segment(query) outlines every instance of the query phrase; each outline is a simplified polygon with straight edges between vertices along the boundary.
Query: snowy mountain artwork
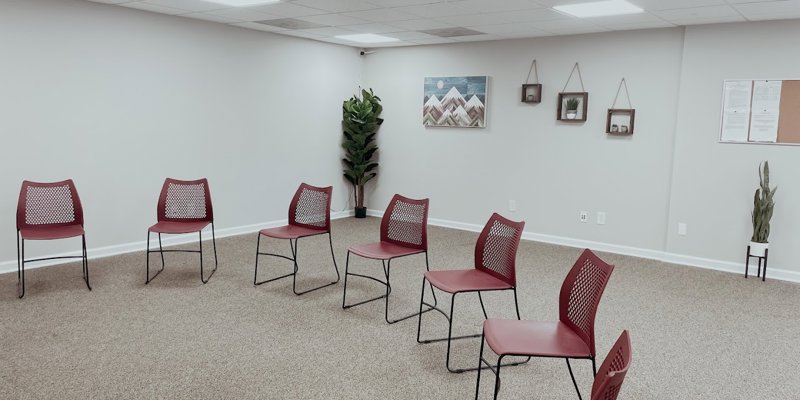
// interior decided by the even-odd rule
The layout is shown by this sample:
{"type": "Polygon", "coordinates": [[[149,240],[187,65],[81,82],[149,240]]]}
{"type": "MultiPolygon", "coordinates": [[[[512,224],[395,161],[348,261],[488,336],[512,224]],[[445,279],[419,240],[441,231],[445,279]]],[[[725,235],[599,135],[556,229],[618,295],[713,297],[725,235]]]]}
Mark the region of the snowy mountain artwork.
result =
{"type": "Polygon", "coordinates": [[[426,77],[424,81],[423,125],[434,127],[473,127],[482,128],[486,127],[487,76],[467,76],[465,77],[426,77]]]}

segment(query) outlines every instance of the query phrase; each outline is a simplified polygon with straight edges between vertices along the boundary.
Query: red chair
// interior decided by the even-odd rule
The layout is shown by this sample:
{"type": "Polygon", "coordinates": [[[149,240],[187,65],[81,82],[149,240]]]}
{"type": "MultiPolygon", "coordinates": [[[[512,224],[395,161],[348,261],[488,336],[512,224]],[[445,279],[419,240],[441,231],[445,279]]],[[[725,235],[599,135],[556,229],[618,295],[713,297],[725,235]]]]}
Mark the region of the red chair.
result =
{"type": "Polygon", "coordinates": [[[592,388],[591,400],[613,400],[617,399],[619,393],[623,382],[631,362],[632,354],[629,332],[625,329],[607,355],[596,376],[592,388]]]}
{"type": "MultiPolygon", "coordinates": [[[[479,367],[485,362],[496,375],[494,398],[497,398],[500,382],[500,364],[505,356],[552,357],[565,359],[574,385],[580,399],[580,393],[568,359],[591,359],[593,370],[596,376],[594,325],[598,305],[614,267],[606,263],[587,248],[575,263],[562,284],[559,301],[559,321],[530,321],[491,319],[485,321],[483,327],[483,338],[489,346],[499,357],[497,366],[492,366],[483,357],[483,340],[481,344],[479,367]]],[[[480,378],[479,368],[476,395],[477,400],[480,378]]]]}
{"type": "Polygon", "coordinates": [[[44,183],[23,181],[19,197],[16,217],[17,225],[18,280],[20,288],[19,299],[25,295],[25,275],[24,271],[26,263],[48,260],[78,258],[82,259],[82,269],[83,277],[88,289],[92,289],[90,285],[82,206],[73,181],[69,179],[61,182],[44,183]],[[68,256],[50,257],[25,260],[25,240],[51,240],[78,237],[82,237],[82,252],[80,256],[68,256]]]}
{"type": "Polygon", "coordinates": [[[205,178],[192,181],[184,181],[167,178],[162,188],[157,207],[157,223],[148,229],[147,244],[147,274],[146,285],[164,270],[164,252],[177,252],[200,253],[200,277],[203,284],[207,283],[218,267],[214,228],[213,210],[208,182],[205,178]],[[161,234],[184,234],[197,232],[199,236],[199,250],[164,250],[162,246],[161,234]],[[204,278],[203,266],[202,229],[211,224],[212,241],[215,259],[215,266],[208,278],[204,278]],[[162,267],[152,278],[149,273],[149,255],[156,252],[161,254],[162,267]],[[150,233],[158,233],[159,250],[150,250],[150,233]]]}
{"type": "MultiPolygon", "coordinates": [[[[425,254],[426,268],[430,272],[428,261],[427,250],[427,220],[429,199],[416,200],[407,198],[396,193],[391,200],[382,218],[380,230],[380,242],[352,246],[348,249],[344,285],[342,309],[346,309],[381,299],[385,299],[385,319],[387,323],[392,324],[416,316],[417,312],[392,321],[388,316],[389,296],[391,292],[390,275],[391,262],[393,259],[423,253],[425,254]],[[352,304],[346,304],[347,282],[347,275],[370,279],[380,283],[385,286],[386,290],[384,295],[352,304]],[[385,282],[373,277],[349,272],[349,259],[351,253],[370,259],[381,260],[386,281],[385,282]]],[[[427,309],[423,312],[431,311],[427,309]]]]}
{"type": "Polygon", "coordinates": [[[525,223],[511,221],[494,212],[484,227],[475,246],[475,263],[473,269],[436,271],[425,272],[423,280],[422,291],[420,299],[420,314],[418,320],[417,342],[422,343],[427,343],[447,341],[447,347],[446,366],[448,371],[458,373],[474,370],[477,368],[454,369],[449,365],[451,345],[452,340],[481,337],[479,334],[452,337],[453,310],[457,294],[474,292],[478,294],[478,298],[485,318],[488,318],[481,296],[481,292],[488,291],[500,291],[509,290],[513,291],[517,318],[520,319],[516,288],[515,263],[516,255],[521,236],[525,223]],[[420,336],[423,304],[433,308],[446,317],[449,323],[447,338],[421,340],[420,336]],[[450,315],[432,305],[424,302],[425,286],[426,280],[434,287],[451,295],[450,315]]]}
{"type": "Polygon", "coordinates": [[[292,290],[297,296],[338,283],[340,279],[338,268],[333,250],[330,226],[330,210],[332,187],[317,187],[301,183],[291,202],[288,217],[288,225],[279,227],[261,230],[258,235],[254,279],[254,285],[259,285],[291,276],[293,280],[292,290]],[[300,292],[296,291],[296,278],[298,270],[297,258],[298,242],[299,238],[314,236],[322,234],[327,234],[329,238],[329,243],[334,266],[337,276],[336,280],[327,284],[300,292]],[[257,278],[258,274],[258,261],[259,255],[265,255],[283,258],[293,262],[294,269],[292,273],[259,282],[257,278]],[[259,252],[260,246],[261,235],[278,239],[289,239],[292,257],[276,254],[259,252]]]}

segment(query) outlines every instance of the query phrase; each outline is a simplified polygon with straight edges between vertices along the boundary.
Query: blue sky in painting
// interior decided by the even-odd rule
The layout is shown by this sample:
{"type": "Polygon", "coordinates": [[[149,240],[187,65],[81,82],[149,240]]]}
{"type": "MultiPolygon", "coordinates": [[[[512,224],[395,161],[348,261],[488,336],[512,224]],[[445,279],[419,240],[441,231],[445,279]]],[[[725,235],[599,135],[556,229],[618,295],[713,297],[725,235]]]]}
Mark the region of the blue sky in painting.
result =
{"type": "Polygon", "coordinates": [[[482,102],[485,102],[487,77],[483,76],[470,76],[466,77],[426,77],[424,83],[424,96],[426,100],[432,95],[436,95],[440,99],[454,86],[467,100],[473,95],[477,95],[482,102]],[[445,84],[440,90],[437,85],[440,80],[445,84]]]}

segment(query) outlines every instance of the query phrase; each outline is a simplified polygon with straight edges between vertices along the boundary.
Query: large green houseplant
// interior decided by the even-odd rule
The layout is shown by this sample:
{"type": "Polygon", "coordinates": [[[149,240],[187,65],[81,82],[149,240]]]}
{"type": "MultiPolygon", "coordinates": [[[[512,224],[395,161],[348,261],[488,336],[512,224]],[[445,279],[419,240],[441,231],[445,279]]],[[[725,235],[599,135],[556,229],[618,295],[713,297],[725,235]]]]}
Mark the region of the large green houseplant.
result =
{"type": "Polygon", "coordinates": [[[753,227],[753,233],[750,245],[750,254],[756,256],[763,256],[765,251],[768,247],[768,242],[770,231],[770,221],[773,214],[774,202],[773,197],[778,187],[769,188],[769,165],[766,160],[759,168],[760,187],[755,191],[754,198],[754,206],[751,214],[753,227]]]}
{"type": "Polygon", "coordinates": [[[364,185],[378,174],[374,171],[379,165],[373,158],[378,148],[375,142],[375,137],[379,128],[383,121],[380,117],[383,108],[380,103],[381,99],[373,93],[372,89],[366,90],[361,89],[360,98],[357,94],[343,102],[343,118],[342,123],[344,138],[342,146],[345,151],[345,156],[342,160],[344,164],[344,177],[354,186],[355,214],[357,218],[366,218],[366,208],[364,204],[364,185]]]}

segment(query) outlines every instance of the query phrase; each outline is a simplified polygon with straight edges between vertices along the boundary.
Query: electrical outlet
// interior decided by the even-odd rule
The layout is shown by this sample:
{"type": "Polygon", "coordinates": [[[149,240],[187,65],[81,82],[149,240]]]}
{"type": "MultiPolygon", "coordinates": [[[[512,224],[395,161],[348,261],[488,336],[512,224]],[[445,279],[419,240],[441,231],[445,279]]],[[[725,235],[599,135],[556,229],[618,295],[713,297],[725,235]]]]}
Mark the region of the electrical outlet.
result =
{"type": "Polygon", "coordinates": [[[597,212],[597,224],[600,225],[604,225],[606,222],[606,213],[604,212],[597,212]]]}
{"type": "Polygon", "coordinates": [[[688,235],[687,234],[687,224],[685,223],[679,223],[678,226],[678,234],[682,236],[688,235]]]}
{"type": "Polygon", "coordinates": [[[516,210],[517,212],[517,207],[516,200],[509,200],[509,204],[508,205],[509,211],[515,212],[516,210]]]}
{"type": "Polygon", "coordinates": [[[588,221],[588,211],[580,211],[580,214],[579,221],[583,223],[587,223],[588,221]]]}

